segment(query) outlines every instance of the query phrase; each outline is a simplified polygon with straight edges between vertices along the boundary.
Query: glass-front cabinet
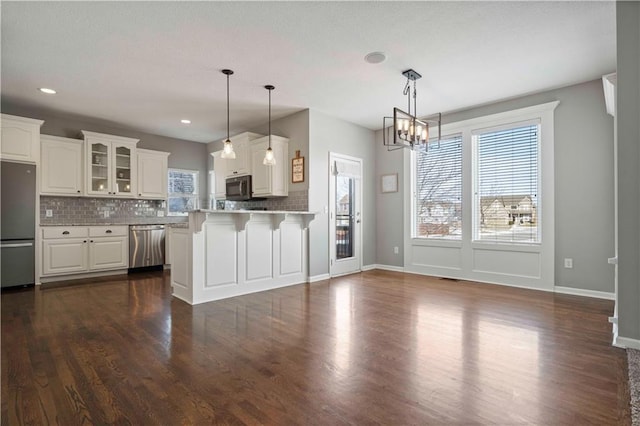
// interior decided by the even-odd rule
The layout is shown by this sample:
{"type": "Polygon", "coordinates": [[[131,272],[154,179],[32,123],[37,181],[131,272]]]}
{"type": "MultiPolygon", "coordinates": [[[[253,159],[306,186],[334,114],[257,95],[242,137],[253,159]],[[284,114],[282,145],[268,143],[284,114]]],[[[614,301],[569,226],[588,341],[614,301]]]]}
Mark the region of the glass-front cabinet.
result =
{"type": "Polygon", "coordinates": [[[136,169],[135,150],[138,139],[127,138],[85,131],[82,131],[87,148],[87,194],[115,197],[131,197],[135,194],[136,176],[136,169]]]}

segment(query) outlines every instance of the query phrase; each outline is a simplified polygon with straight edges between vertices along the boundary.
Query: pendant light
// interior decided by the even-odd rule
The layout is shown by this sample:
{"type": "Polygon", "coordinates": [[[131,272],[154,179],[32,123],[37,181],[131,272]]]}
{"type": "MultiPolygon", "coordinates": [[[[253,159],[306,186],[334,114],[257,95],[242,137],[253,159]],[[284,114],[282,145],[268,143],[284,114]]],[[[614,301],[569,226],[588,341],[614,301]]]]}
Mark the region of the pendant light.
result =
{"type": "Polygon", "coordinates": [[[268,130],[269,138],[269,145],[266,151],[264,161],[263,159],[263,164],[268,166],[272,166],[276,165],[276,162],[273,151],[271,147],[271,91],[276,88],[272,85],[267,85],[263,87],[269,91],[269,126],[268,130]]]}
{"type": "Polygon", "coordinates": [[[233,149],[233,146],[230,140],[229,133],[229,76],[235,73],[229,69],[223,69],[222,73],[226,75],[227,79],[227,138],[224,142],[223,149],[221,156],[221,158],[226,159],[235,159],[236,155],[233,149]]]}

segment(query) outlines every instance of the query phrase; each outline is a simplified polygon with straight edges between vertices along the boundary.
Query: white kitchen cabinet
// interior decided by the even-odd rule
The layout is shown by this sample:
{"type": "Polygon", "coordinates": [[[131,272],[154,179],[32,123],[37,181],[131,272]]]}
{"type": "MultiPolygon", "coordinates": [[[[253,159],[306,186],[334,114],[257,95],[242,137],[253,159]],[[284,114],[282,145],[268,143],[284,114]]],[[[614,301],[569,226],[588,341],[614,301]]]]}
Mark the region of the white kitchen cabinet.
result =
{"type": "Polygon", "coordinates": [[[90,132],[82,130],[85,142],[86,186],[86,195],[130,198],[136,195],[137,164],[136,159],[136,145],[139,140],[130,138],[90,132]]]}
{"type": "Polygon", "coordinates": [[[70,275],[80,273],[97,272],[128,268],[128,226],[93,226],[89,227],[81,226],[61,226],[59,227],[42,227],[42,254],[43,276],[70,275]]]}
{"type": "Polygon", "coordinates": [[[82,165],[84,140],[72,139],[46,135],[41,135],[41,147],[40,176],[41,180],[40,191],[40,195],[69,195],[78,196],[83,194],[83,175],[82,165]]]}
{"type": "Polygon", "coordinates": [[[110,237],[96,238],[89,239],[89,269],[93,270],[125,268],[128,266],[128,242],[126,237],[110,237]]]}
{"type": "Polygon", "coordinates": [[[236,159],[225,159],[222,161],[226,161],[226,177],[231,177],[251,174],[251,161],[249,148],[251,141],[263,137],[263,135],[249,132],[244,132],[230,138],[236,155],[236,159]]]}
{"type": "Polygon", "coordinates": [[[136,150],[137,162],[137,186],[138,198],[153,199],[166,199],[168,188],[168,157],[170,153],[166,152],[138,149],[136,150]]]}
{"type": "Polygon", "coordinates": [[[1,114],[0,137],[0,159],[18,162],[39,164],[40,159],[40,128],[44,121],[4,114],[1,114]]]}
{"type": "Polygon", "coordinates": [[[269,145],[269,138],[268,136],[255,140],[251,143],[250,150],[252,162],[252,168],[251,166],[253,197],[267,197],[288,196],[288,176],[289,172],[288,147],[289,140],[283,137],[271,135],[271,147],[273,151],[276,162],[275,166],[267,166],[263,164],[264,157],[269,145]]]}
{"type": "Polygon", "coordinates": [[[71,273],[86,272],[88,268],[88,241],[86,237],[84,238],[76,238],[43,240],[43,248],[42,252],[43,258],[43,275],[67,274],[71,273]]]}
{"type": "Polygon", "coordinates": [[[227,164],[227,160],[221,158],[222,151],[218,151],[210,154],[213,156],[214,170],[214,179],[215,183],[214,194],[216,200],[222,200],[226,199],[226,190],[227,164]]]}

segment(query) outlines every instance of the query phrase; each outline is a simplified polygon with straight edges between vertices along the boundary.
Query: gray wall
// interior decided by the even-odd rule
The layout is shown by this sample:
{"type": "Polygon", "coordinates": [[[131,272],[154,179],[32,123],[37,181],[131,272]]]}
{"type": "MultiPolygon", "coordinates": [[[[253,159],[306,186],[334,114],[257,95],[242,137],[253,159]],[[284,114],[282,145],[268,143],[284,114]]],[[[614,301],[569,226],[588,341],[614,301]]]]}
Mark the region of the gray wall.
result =
{"type": "Polygon", "coordinates": [[[329,220],[324,208],[329,206],[329,153],[333,152],[363,159],[363,171],[362,188],[363,196],[362,229],[363,242],[362,265],[374,265],[376,257],[376,191],[377,187],[375,175],[375,135],[373,131],[312,110],[309,114],[309,191],[309,211],[320,212],[311,223],[309,235],[310,239],[310,277],[329,273],[329,220]]]}
{"type": "MultiPolygon", "coordinates": [[[[42,134],[80,139],[82,135],[79,131],[84,130],[140,139],[136,147],[141,148],[162,151],[171,153],[168,160],[170,168],[177,168],[195,170],[200,171],[200,196],[201,202],[206,201],[208,192],[207,151],[207,144],[149,134],[130,129],[119,127],[116,124],[93,118],[16,105],[2,102],[2,113],[44,120],[45,121],[41,129],[42,134]]],[[[208,204],[201,204],[204,208],[208,204]]]]}
{"type": "Polygon", "coordinates": [[[619,227],[618,244],[618,336],[640,340],[640,151],[640,3],[632,2],[617,2],[617,131],[618,153],[618,223],[619,227]]]}
{"type": "MultiPolygon", "coordinates": [[[[555,112],[555,284],[561,286],[609,292],[614,292],[614,270],[607,262],[607,258],[614,256],[614,225],[613,118],[606,114],[602,83],[600,79],[593,81],[444,115],[443,122],[450,123],[558,100],[560,103],[555,112]],[[573,269],[564,269],[563,258],[573,258],[573,269]]],[[[392,255],[392,246],[399,246],[402,253],[402,223],[396,223],[399,208],[402,204],[403,193],[390,196],[388,204],[385,200],[390,194],[381,195],[378,204],[378,263],[401,266],[403,257],[392,255]]],[[[378,175],[393,172],[402,173],[402,156],[395,153],[388,153],[382,146],[381,131],[376,136],[378,175]]]]}

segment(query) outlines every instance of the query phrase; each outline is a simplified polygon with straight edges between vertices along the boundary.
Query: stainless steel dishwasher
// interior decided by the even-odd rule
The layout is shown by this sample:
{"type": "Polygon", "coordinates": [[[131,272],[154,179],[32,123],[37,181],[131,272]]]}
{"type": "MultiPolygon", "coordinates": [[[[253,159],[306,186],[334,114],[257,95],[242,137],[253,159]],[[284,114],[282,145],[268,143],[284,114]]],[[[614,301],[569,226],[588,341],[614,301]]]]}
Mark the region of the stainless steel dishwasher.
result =
{"type": "Polygon", "coordinates": [[[135,268],[155,266],[160,266],[164,264],[165,254],[165,225],[131,225],[129,231],[129,268],[135,268]]]}

